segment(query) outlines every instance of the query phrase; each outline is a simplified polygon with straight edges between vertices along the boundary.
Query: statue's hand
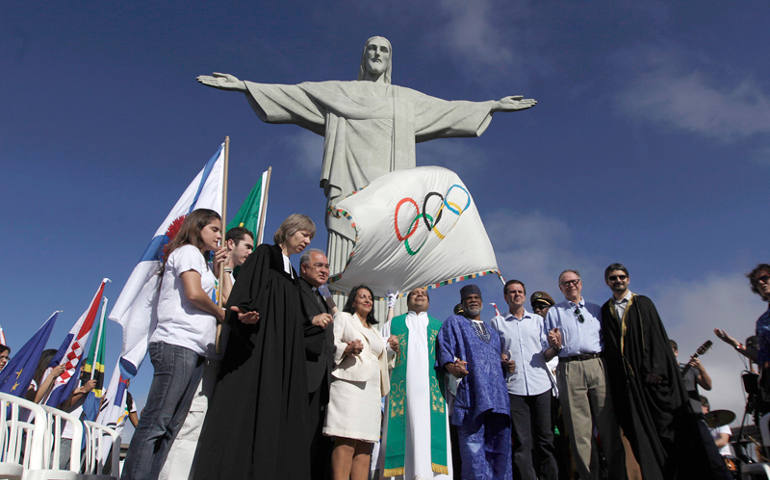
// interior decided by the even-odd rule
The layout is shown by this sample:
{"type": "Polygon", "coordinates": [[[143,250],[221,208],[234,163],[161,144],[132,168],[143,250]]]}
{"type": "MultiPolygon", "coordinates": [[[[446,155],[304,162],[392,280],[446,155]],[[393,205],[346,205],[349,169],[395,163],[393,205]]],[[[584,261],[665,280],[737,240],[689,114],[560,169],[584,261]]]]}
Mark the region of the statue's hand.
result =
{"type": "Polygon", "coordinates": [[[516,111],[530,108],[537,104],[536,99],[525,99],[520,94],[515,96],[510,96],[504,97],[498,101],[496,106],[493,109],[493,111],[516,111]]]}
{"type": "Polygon", "coordinates": [[[226,90],[245,91],[246,89],[245,83],[233,75],[214,72],[212,76],[204,75],[199,75],[196,80],[203,85],[226,90]]]}

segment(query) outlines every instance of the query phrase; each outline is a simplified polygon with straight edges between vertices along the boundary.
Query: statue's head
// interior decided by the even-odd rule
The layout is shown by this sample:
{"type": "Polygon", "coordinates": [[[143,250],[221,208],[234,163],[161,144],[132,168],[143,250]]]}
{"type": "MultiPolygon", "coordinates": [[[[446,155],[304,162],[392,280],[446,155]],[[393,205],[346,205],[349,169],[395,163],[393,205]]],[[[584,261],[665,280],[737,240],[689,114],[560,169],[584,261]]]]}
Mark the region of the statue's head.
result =
{"type": "Polygon", "coordinates": [[[391,43],[384,37],[378,36],[374,36],[367,39],[363,50],[359,72],[358,79],[375,81],[381,78],[387,84],[391,84],[392,68],[392,50],[391,43]]]}

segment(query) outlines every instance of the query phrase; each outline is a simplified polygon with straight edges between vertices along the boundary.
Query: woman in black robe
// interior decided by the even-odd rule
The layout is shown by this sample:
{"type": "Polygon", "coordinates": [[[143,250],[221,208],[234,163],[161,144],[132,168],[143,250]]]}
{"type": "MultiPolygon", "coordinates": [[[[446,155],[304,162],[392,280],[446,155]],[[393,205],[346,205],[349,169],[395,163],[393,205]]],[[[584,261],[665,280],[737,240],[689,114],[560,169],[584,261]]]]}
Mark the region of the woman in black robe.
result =
{"type": "Polygon", "coordinates": [[[304,480],[310,477],[307,438],[307,392],[303,335],[303,316],[296,274],[289,262],[289,256],[301,252],[309,244],[316,227],[308,216],[293,214],[282,223],[274,237],[275,245],[263,244],[257,247],[242,266],[227,305],[233,312],[229,317],[230,330],[214,393],[209,405],[197,452],[194,474],[195,479],[275,479],[304,480]],[[258,312],[259,320],[253,324],[240,322],[236,313],[258,312]]]}

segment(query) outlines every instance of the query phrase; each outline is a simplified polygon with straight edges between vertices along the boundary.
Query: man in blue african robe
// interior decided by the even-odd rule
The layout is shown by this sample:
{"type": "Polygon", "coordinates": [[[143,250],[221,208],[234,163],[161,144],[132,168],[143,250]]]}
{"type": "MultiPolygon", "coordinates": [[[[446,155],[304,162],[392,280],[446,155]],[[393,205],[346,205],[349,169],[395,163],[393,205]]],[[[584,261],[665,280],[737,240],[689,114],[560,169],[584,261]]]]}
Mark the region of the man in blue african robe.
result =
{"type": "Polygon", "coordinates": [[[508,480],[512,479],[511,440],[508,396],[503,371],[508,364],[503,362],[499,334],[483,322],[480,317],[482,306],[481,290],[473,284],[461,288],[461,294],[464,316],[454,315],[446,319],[438,334],[437,364],[459,380],[453,402],[450,420],[457,429],[462,468],[462,478],[485,480],[508,480]]]}

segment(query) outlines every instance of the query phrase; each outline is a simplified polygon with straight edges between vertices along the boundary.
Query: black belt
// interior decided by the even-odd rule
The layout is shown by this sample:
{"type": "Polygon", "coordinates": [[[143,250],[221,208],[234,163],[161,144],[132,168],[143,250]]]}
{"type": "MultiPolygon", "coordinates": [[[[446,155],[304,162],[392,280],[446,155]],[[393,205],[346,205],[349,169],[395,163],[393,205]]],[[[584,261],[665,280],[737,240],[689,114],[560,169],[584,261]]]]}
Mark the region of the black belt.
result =
{"type": "Polygon", "coordinates": [[[585,353],[566,357],[559,357],[559,362],[563,362],[580,361],[598,358],[602,355],[599,353],[585,353]]]}

